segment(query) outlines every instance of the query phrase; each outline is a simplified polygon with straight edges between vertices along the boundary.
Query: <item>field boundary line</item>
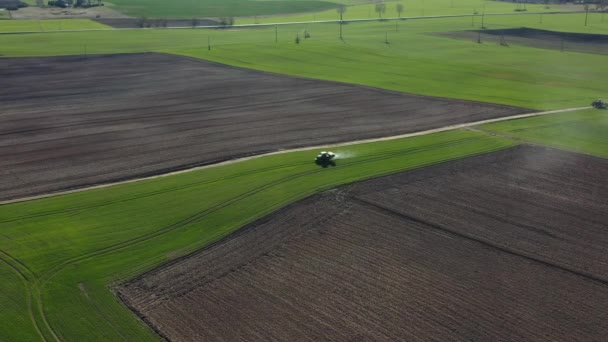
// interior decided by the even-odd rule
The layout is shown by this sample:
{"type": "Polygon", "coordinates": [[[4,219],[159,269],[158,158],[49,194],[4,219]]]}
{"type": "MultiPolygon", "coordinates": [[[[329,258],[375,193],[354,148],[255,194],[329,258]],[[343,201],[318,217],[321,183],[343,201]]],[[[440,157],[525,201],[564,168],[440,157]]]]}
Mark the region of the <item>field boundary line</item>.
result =
{"type": "Polygon", "coordinates": [[[222,166],[269,156],[277,155],[294,152],[300,152],[315,149],[321,149],[336,148],[360,144],[379,142],[420,136],[454,130],[467,128],[485,124],[524,118],[582,110],[593,108],[589,106],[578,107],[536,112],[514,115],[459,124],[445,126],[437,128],[403,134],[385,137],[364,139],[332,144],[307,146],[291,149],[287,149],[233,159],[221,162],[174,171],[156,175],[96,185],[34,196],[26,197],[3,201],[0,201],[0,206],[10,204],[30,201],[80,192],[148,180],[191,172],[211,168],[222,166]]]}

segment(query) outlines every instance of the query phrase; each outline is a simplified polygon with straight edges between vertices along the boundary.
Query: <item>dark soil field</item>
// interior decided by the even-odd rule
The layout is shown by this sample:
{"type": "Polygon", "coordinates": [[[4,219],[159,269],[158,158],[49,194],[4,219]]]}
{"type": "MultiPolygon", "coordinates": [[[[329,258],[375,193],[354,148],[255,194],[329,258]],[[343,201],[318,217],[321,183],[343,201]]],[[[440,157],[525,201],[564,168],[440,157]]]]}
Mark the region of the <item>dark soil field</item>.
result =
{"type": "Polygon", "coordinates": [[[0,78],[7,86],[0,89],[0,200],[15,198],[156,174],[281,149],[392,135],[521,113],[523,109],[504,106],[410,95],[351,85],[289,77],[219,65],[189,58],[159,54],[123,55],[6,59],[0,59],[0,78]]]}
{"type": "Polygon", "coordinates": [[[519,28],[515,29],[508,29],[482,30],[462,31],[442,33],[441,35],[453,38],[466,39],[477,41],[481,31],[481,41],[484,43],[494,43],[499,44],[504,41],[508,45],[523,45],[538,48],[598,54],[608,54],[608,35],[576,33],[561,32],[524,28],[519,28]]]}
{"type": "Polygon", "coordinates": [[[608,160],[538,147],[521,146],[511,149],[358,183],[306,199],[247,226],[234,235],[194,255],[152,271],[117,289],[119,296],[156,330],[173,341],[300,340],[374,341],[379,340],[434,341],[604,341],[608,333],[608,175],[608,160]]]}

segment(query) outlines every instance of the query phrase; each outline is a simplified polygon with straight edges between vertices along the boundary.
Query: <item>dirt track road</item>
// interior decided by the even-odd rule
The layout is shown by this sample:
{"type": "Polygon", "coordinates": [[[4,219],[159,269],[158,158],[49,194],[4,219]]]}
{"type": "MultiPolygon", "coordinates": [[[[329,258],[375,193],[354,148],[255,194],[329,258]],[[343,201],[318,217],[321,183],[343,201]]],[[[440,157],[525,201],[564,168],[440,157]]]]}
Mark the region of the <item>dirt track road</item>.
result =
{"type": "Polygon", "coordinates": [[[0,59],[0,77],[12,86],[0,89],[0,200],[14,199],[161,174],[241,157],[285,149],[396,135],[469,122],[515,115],[528,111],[521,108],[403,94],[371,88],[283,76],[229,67],[192,59],[160,54],[134,54],[84,57],[0,59]]]}

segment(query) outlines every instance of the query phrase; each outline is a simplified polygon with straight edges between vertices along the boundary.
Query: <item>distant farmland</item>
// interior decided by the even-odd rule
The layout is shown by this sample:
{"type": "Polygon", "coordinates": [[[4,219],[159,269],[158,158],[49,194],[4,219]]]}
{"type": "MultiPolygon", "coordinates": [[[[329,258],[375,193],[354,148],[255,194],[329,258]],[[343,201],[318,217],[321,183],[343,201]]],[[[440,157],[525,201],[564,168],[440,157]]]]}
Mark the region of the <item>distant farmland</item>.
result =
{"type": "Polygon", "coordinates": [[[159,54],[131,54],[107,56],[12,59],[1,60],[0,77],[11,85],[0,90],[0,137],[0,165],[5,173],[0,182],[0,200],[144,176],[281,149],[387,136],[491,118],[501,117],[529,111],[521,108],[467,101],[424,97],[331,82],[296,78],[225,66],[184,57],[159,54]],[[16,94],[15,89],[29,89],[16,94]]]}
{"type": "Polygon", "coordinates": [[[537,147],[522,146],[488,155],[478,156],[355,184],[327,192],[300,202],[247,226],[233,236],[192,256],[148,273],[119,289],[120,296],[154,327],[171,340],[307,339],[466,340],[513,340],[600,341],[608,334],[608,236],[605,231],[608,220],[608,162],[602,159],[537,147]]]}

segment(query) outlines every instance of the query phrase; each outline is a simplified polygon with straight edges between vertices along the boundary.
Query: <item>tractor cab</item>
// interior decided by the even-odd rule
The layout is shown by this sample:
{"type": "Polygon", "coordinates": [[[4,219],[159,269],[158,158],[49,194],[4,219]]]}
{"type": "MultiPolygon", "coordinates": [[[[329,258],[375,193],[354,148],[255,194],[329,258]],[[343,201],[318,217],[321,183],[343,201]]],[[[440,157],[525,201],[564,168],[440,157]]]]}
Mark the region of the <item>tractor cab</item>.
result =
{"type": "Polygon", "coordinates": [[[335,167],[335,163],[333,160],[335,157],[335,153],[334,153],[330,151],[322,151],[316,156],[315,161],[316,164],[321,166],[326,167],[330,165],[335,167]]]}
{"type": "Polygon", "coordinates": [[[607,102],[600,99],[599,99],[592,102],[592,106],[597,109],[608,109],[608,104],[607,102]]]}

